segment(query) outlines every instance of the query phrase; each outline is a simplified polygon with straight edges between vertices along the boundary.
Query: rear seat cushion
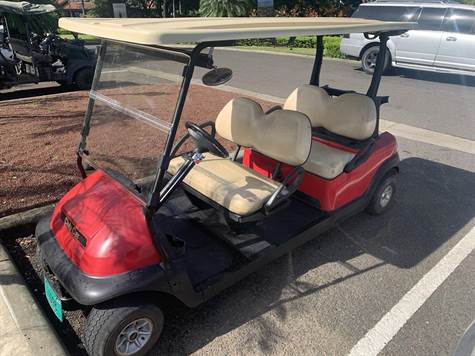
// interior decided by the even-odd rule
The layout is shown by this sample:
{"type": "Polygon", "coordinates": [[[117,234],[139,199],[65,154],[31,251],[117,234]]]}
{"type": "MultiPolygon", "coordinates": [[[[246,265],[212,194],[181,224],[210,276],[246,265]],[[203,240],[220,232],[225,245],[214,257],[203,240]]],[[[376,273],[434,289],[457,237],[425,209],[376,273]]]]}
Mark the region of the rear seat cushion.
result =
{"type": "Polygon", "coordinates": [[[324,119],[330,104],[331,98],[324,89],[317,86],[309,85],[302,85],[293,91],[286,100],[283,106],[284,109],[297,111],[306,114],[309,118],[313,127],[321,127],[325,121],[324,119]]]}
{"type": "Polygon", "coordinates": [[[303,85],[292,92],[285,102],[283,108],[287,110],[293,110],[301,112],[307,115],[311,121],[313,127],[322,127],[333,133],[349,138],[360,140],[368,139],[373,133],[376,127],[377,113],[375,104],[373,100],[365,95],[354,93],[349,93],[336,97],[330,97],[324,89],[310,85],[303,85]]]}
{"type": "Polygon", "coordinates": [[[220,136],[244,147],[252,148],[261,153],[278,161],[296,166],[301,165],[307,160],[310,151],[312,136],[311,122],[306,115],[299,112],[287,110],[279,110],[266,114],[258,103],[248,98],[235,98],[226,104],[226,105],[218,115],[216,121],[216,129],[220,136]]]}
{"type": "Polygon", "coordinates": [[[333,179],[342,173],[346,164],[352,160],[355,154],[335,148],[329,146],[318,141],[314,140],[312,143],[311,153],[308,161],[303,166],[306,171],[327,179],[333,179]]]}

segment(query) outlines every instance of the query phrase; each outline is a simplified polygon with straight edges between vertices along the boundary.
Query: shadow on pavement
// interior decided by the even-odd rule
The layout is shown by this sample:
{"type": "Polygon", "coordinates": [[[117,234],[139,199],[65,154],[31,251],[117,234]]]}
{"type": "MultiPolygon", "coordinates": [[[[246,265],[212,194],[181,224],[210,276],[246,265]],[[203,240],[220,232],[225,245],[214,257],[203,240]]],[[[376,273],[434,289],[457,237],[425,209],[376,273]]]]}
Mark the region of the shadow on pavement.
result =
{"type": "Polygon", "coordinates": [[[447,84],[453,84],[465,86],[475,87],[475,77],[456,74],[441,73],[437,73],[418,70],[405,69],[401,68],[394,68],[391,72],[386,75],[391,76],[398,76],[402,78],[406,78],[418,80],[428,81],[447,84]]]}
{"type": "Polygon", "coordinates": [[[29,85],[24,89],[20,87],[15,88],[15,90],[4,91],[0,92],[0,101],[10,100],[24,98],[28,98],[42,95],[46,95],[62,93],[71,92],[78,90],[72,86],[61,86],[53,84],[47,87],[42,86],[35,88],[29,85]]]}
{"type": "Polygon", "coordinates": [[[358,215],[325,234],[272,263],[263,270],[252,275],[196,309],[192,310],[172,302],[165,308],[166,325],[156,354],[190,354],[200,349],[218,337],[228,333],[248,322],[257,319],[252,325],[255,329],[248,339],[258,345],[263,353],[271,353],[274,345],[283,341],[271,317],[261,317],[268,312],[284,323],[288,315],[286,303],[321,291],[386,264],[390,264],[406,269],[417,265],[460,231],[475,215],[475,173],[420,158],[410,158],[402,161],[400,166],[399,189],[393,209],[383,216],[358,215]],[[299,277],[326,264],[334,261],[349,272],[343,277],[337,276],[321,285],[299,281],[299,277]],[[377,261],[363,269],[356,268],[350,261],[363,254],[371,254],[377,261]]]}
{"type": "MultiPolygon", "coordinates": [[[[401,68],[393,68],[385,73],[384,76],[389,77],[396,77],[412,79],[416,80],[429,81],[438,83],[451,84],[466,86],[471,87],[475,87],[475,76],[469,76],[457,74],[443,73],[432,72],[420,70],[401,68]]],[[[362,68],[358,65],[353,68],[353,70],[364,73],[362,68]]],[[[368,75],[368,79],[372,76],[368,75]]]]}

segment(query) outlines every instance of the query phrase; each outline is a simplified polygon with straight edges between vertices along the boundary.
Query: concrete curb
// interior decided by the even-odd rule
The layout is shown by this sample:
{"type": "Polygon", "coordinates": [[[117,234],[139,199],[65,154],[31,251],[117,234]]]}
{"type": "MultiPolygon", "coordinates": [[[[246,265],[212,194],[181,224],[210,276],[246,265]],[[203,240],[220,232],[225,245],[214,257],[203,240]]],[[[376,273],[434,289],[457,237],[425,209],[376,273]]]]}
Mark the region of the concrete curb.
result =
{"type": "Polygon", "coordinates": [[[55,331],[35,301],[26,284],[19,272],[14,265],[2,245],[0,247],[0,338],[3,342],[0,345],[0,355],[6,355],[41,356],[66,355],[68,354],[55,331]]]}
{"type": "Polygon", "coordinates": [[[71,95],[80,92],[82,92],[78,90],[72,91],[67,91],[55,93],[41,95],[24,97],[25,98],[17,98],[5,100],[1,100],[0,102],[0,106],[5,105],[9,105],[17,103],[23,103],[32,102],[45,99],[59,97],[70,94],[71,95]]]}
{"type": "MultiPolygon", "coordinates": [[[[314,58],[315,54],[288,53],[282,52],[272,51],[260,49],[253,48],[247,49],[243,46],[239,47],[220,47],[219,50],[228,51],[247,52],[265,54],[270,54],[282,56],[289,56],[305,58],[314,58]]],[[[357,60],[346,58],[341,58],[325,57],[322,59],[330,61],[342,62],[354,64],[356,62],[360,62],[357,60]]]]}
{"type": "Polygon", "coordinates": [[[51,204],[37,208],[36,208],[15,214],[6,216],[0,219],[0,239],[5,236],[9,234],[23,232],[33,229],[37,222],[42,218],[52,213],[54,208],[54,204],[51,204]]]}

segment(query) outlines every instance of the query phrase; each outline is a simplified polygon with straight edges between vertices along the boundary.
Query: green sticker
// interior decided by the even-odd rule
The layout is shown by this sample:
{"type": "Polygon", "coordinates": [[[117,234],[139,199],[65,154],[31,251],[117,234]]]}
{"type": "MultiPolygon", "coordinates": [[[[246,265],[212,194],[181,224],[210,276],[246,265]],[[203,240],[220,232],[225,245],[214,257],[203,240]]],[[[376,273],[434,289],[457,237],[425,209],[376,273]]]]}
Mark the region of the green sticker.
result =
{"type": "Polygon", "coordinates": [[[45,294],[48,302],[51,308],[58,319],[62,322],[63,320],[62,304],[61,301],[56,294],[54,290],[51,286],[48,280],[45,277],[44,282],[45,294]]]}

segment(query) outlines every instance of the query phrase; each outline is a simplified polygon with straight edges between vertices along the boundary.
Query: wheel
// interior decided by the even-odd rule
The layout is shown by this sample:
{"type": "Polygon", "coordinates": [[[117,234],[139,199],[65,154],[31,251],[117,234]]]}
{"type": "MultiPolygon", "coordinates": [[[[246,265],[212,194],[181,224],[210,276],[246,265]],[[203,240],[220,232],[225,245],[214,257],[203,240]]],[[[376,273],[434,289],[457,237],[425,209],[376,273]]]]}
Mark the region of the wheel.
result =
{"type": "MultiPolygon", "coordinates": [[[[379,52],[379,46],[371,46],[366,49],[363,53],[361,57],[362,68],[365,72],[369,74],[373,74],[375,69],[377,57],[379,52]]],[[[391,60],[390,59],[390,53],[391,52],[387,51],[384,68],[383,69],[383,73],[387,71],[390,67],[391,60]]]]}
{"type": "Polygon", "coordinates": [[[109,302],[93,307],[87,318],[84,336],[84,342],[86,349],[91,356],[135,356],[146,355],[152,348],[156,344],[163,329],[164,318],[161,310],[153,304],[143,304],[131,298],[124,298],[109,302]]]}
{"type": "Polygon", "coordinates": [[[76,73],[74,78],[74,82],[77,88],[81,90],[83,90],[90,89],[92,84],[94,73],[92,69],[90,68],[83,68],[76,73]]]}
{"type": "Polygon", "coordinates": [[[394,196],[396,192],[396,184],[397,180],[395,174],[391,174],[382,180],[372,197],[368,206],[366,210],[369,214],[376,215],[382,214],[388,210],[392,205],[394,200],[394,196]]]}

